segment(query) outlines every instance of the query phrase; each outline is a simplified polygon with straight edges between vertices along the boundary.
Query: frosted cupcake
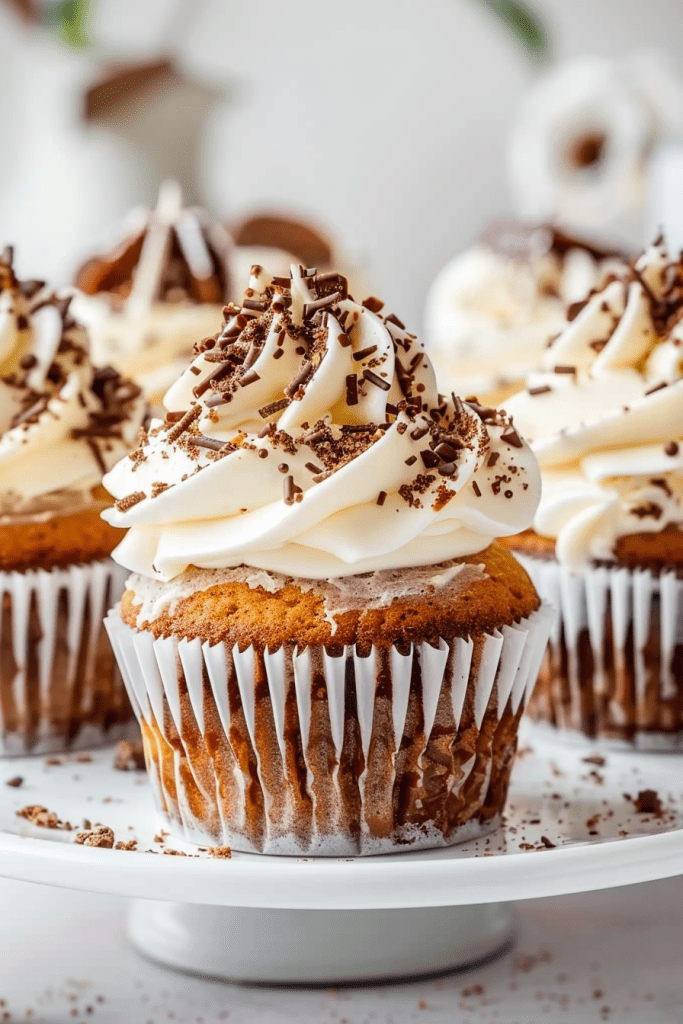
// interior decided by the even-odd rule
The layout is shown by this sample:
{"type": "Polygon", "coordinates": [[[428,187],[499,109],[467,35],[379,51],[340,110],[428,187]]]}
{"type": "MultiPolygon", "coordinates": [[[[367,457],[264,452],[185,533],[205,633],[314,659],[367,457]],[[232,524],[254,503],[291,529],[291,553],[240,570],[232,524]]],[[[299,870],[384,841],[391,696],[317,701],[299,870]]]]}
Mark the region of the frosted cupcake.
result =
{"type": "Polygon", "coordinates": [[[660,239],[636,263],[634,269],[588,297],[544,355],[544,372],[531,376],[526,390],[505,403],[517,427],[530,439],[542,469],[543,495],[532,530],[510,541],[542,593],[559,603],[562,615],[552,639],[531,712],[537,718],[580,735],[624,741],[650,748],[669,748],[683,741],[683,384],[683,263],[670,261],[660,239]]]}
{"type": "Polygon", "coordinates": [[[462,394],[475,394],[496,405],[520,389],[527,374],[538,368],[547,341],[563,327],[566,307],[584,298],[591,288],[600,287],[611,273],[625,270],[619,255],[566,235],[548,225],[530,227],[513,221],[493,224],[477,243],[450,262],[438,275],[430,291],[425,314],[428,349],[443,387],[460,389],[462,394]]]}
{"type": "Polygon", "coordinates": [[[216,333],[222,321],[222,310],[229,293],[231,241],[224,228],[199,209],[183,207],[180,187],[174,181],[163,184],[156,208],[131,211],[111,249],[88,260],[77,273],[75,284],[81,293],[75,298],[74,313],[88,328],[94,361],[110,363],[136,381],[154,405],[159,405],[166,390],[186,366],[196,339],[216,333]]]}
{"type": "Polygon", "coordinates": [[[191,839],[255,852],[320,855],[365,854],[452,844],[495,827],[504,804],[519,718],[542,656],[550,622],[525,572],[493,539],[532,521],[540,486],[535,459],[506,418],[493,409],[437,395],[433,370],[421,345],[377,299],[354,302],[341,275],[293,269],[291,278],[271,278],[258,267],[241,306],[230,306],[221,333],[198,344],[195,359],[166,397],[167,421],[154,423],[144,443],[105,480],[117,500],[107,520],[130,528],[115,557],[133,572],[121,605],[107,618],[110,636],[141,720],[147,761],[159,805],[173,830],[191,839]],[[496,484],[502,469],[514,478],[503,490],[496,484]]]}
{"type": "Polygon", "coordinates": [[[121,591],[121,572],[107,557],[121,534],[101,520],[100,512],[110,500],[101,485],[102,476],[134,443],[146,411],[139,388],[110,368],[96,369],[91,365],[84,329],[71,318],[68,298],[60,298],[36,281],[16,281],[9,248],[0,256],[0,583],[3,595],[3,622],[0,644],[0,754],[56,751],[115,738],[131,718],[131,709],[110,652],[101,621],[105,610],[121,591]]]}

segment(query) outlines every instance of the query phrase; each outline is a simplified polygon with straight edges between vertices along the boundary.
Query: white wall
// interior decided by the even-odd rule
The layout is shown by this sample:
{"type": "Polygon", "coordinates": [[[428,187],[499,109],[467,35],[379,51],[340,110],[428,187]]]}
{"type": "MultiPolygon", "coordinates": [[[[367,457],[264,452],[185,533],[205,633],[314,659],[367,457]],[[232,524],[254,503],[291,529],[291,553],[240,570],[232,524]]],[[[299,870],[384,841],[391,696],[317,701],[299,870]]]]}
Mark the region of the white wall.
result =
{"type": "MultiPolygon", "coordinates": [[[[410,325],[419,325],[425,292],[437,269],[476,234],[487,219],[510,208],[504,169],[505,136],[521,94],[533,75],[524,58],[497,22],[473,0],[347,0],[343,5],[317,0],[195,0],[184,5],[186,23],[176,30],[187,66],[208,78],[229,83],[231,98],[216,113],[205,145],[207,197],[216,212],[227,213],[262,204],[309,211],[341,235],[347,247],[370,265],[378,290],[410,325]]],[[[683,0],[539,0],[537,5],[551,29],[558,57],[585,51],[610,54],[645,47],[662,47],[683,73],[683,0]]],[[[98,0],[93,32],[101,45],[149,54],[159,39],[170,33],[167,0],[98,0]]],[[[13,193],[12,216],[3,215],[17,236],[26,234],[32,273],[39,271],[35,228],[29,232],[30,198],[20,188],[13,193]]],[[[0,24],[0,80],[11,105],[17,77],[3,51],[17,46],[6,16],[0,24]]],[[[59,266],[58,238],[47,230],[42,254],[51,267],[59,266]]],[[[0,221],[5,163],[12,158],[6,151],[0,159],[0,221]]]]}

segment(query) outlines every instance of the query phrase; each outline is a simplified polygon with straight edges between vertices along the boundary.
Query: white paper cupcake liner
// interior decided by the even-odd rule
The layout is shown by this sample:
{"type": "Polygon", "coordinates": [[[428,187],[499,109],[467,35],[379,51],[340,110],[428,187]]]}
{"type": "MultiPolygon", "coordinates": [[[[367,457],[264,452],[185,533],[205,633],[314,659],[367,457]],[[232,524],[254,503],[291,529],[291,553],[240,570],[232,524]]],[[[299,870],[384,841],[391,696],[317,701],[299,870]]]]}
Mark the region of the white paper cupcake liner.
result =
{"type": "Polygon", "coordinates": [[[270,854],[327,856],[364,855],[448,845],[478,836],[498,824],[515,746],[518,719],[536,680],[555,612],[546,603],[527,619],[475,639],[440,640],[437,648],[423,642],[406,650],[372,648],[367,658],[349,646],[337,657],[322,647],[284,648],[272,652],[170,637],[155,640],[151,632],[134,630],[121,620],[118,607],[109,613],[105,623],[142,731],[157,803],[174,831],[190,841],[270,854]],[[419,779],[410,796],[418,823],[395,824],[395,805],[408,771],[419,779]],[[444,828],[445,805],[460,800],[472,809],[468,820],[444,828]],[[503,774],[501,806],[485,809],[492,770],[503,774]],[[436,794],[440,819],[424,820],[424,801],[436,794]]]}
{"type": "Polygon", "coordinates": [[[102,620],[107,608],[122,595],[127,573],[108,558],[97,562],[47,570],[0,572],[2,615],[0,622],[0,756],[55,753],[98,745],[128,736],[135,725],[123,683],[109,647],[102,620]]]}
{"type": "Polygon", "coordinates": [[[656,575],[644,569],[599,566],[574,574],[553,560],[535,558],[515,552],[542,597],[552,602],[558,609],[538,687],[530,711],[533,718],[556,725],[576,739],[600,739],[602,745],[638,747],[649,750],[670,750],[683,746],[683,581],[672,571],[656,575]]]}

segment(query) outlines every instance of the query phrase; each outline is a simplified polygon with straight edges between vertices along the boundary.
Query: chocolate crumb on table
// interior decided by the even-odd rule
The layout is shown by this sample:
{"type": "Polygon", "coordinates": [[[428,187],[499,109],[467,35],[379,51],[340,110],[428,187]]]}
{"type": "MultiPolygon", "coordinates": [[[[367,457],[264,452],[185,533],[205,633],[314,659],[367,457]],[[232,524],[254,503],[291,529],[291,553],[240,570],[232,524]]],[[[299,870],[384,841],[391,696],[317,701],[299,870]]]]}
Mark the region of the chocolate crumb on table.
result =
{"type": "Polygon", "coordinates": [[[24,781],[23,776],[15,776],[7,780],[5,784],[9,787],[17,788],[21,787],[24,781]]]}
{"type": "Polygon", "coordinates": [[[640,814],[652,814],[658,817],[663,814],[663,806],[660,798],[656,790],[647,789],[639,792],[637,796],[633,801],[635,810],[640,814]]]}

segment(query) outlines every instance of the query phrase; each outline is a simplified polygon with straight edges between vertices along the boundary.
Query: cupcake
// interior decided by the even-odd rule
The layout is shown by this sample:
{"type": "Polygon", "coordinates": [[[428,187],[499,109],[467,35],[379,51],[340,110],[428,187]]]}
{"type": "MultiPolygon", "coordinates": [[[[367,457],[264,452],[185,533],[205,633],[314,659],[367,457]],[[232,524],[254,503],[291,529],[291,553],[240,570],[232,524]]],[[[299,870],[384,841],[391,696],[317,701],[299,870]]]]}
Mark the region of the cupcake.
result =
{"type": "Polygon", "coordinates": [[[142,725],[147,764],[159,806],[173,832],[195,841],[263,853],[326,855],[365,854],[453,844],[496,827],[504,803],[521,713],[542,657],[551,615],[516,560],[494,540],[531,522],[540,495],[536,460],[505,416],[490,408],[439,395],[424,348],[377,299],[354,302],[342,275],[294,268],[285,279],[256,268],[242,305],[230,305],[221,332],[197,344],[195,359],[166,396],[167,419],[154,422],[140,447],[105,478],[117,504],[104,515],[112,525],[130,527],[114,557],[132,571],[121,605],[107,617],[110,637],[142,725]]]}
{"type": "Polygon", "coordinates": [[[133,716],[102,625],[103,613],[121,591],[121,571],[108,557],[121,533],[101,520],[100,513],[110,499],[101,485],[103,473],[127,452],[137,435],[146,411],[139,388],[110,367],[95,369],[91,363],[84,329],[70,316],[70,299],[57,296],[37,281],[18,281],[13,271],[11,249],[0,256],[0,583],[3,595],[3,622],[0,642],[0,755],[53,752],[93,744],[119,735],[133,716]]]}
{"type": "Polygon", "coordinates": [[[517,428],[529,438],[542,470],[543,496],[531,530],[507,541],[528,569],[540,592],[557,603],[561,611],[531,708],[534,718],[577,735],[629,743],[639,747],[667,749],[683,741],[683,381],[683,261],[670,261],[661,238],[638,259],[632,270],[614,279],[571,310],[571,318],[543,356],[544,371],[530,376],[527,388],[505,404],[517,428]]]}
{"type": "Polygon", "coordinates": [[[566,306],[583,299],[591,288],[600,286],[611,273],[625,268],[619,253],[603,250],[586,241],[573,238],[548,225],[530,226],[514,222],[494,223],[477,243],[447,264],[434,281],[426,303],[426,329],[428,348],[439,378],[445,386],[461,388],[465,394],[474,393],[495,404],[519,390],[527,374],[538,367],[546,342],[563,327],[566,306]]]}
{"type": "Polygon", "coordinates": [[[161,188],[156,208],[132,210],[111,250],[89,259],[76,274],[75,315],[87,326],[94,362],[110,363],[137,382],[155,406],[160,406],[165,391],[185,368],[196,338],[215,334],[222,321],[222,309],[229,296],[231,240],[224,228],[199,209],[183,207],[180,187],[174,182],[166,182],[161,188]]]}

